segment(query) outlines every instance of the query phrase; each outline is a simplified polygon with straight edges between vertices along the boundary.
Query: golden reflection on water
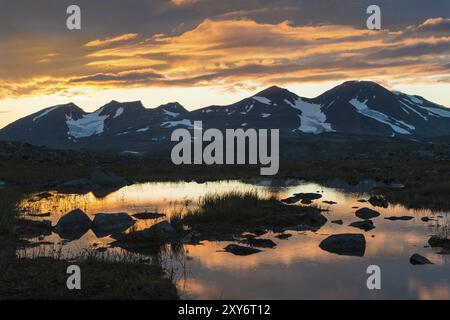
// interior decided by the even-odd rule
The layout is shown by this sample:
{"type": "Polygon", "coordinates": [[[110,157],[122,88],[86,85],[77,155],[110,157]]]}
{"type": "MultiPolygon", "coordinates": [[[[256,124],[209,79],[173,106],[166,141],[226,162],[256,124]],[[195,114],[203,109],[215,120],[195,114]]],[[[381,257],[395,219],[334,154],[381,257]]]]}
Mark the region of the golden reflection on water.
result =
{"type": "MultiPolygon", "coordinates": [[[[376,208],[382,215],[374,220],[376,228],[367,232],[349,226],[350,222],[358,221],[353,207],[372,207],[367,203],[361,203],[356,200],[368,195],[362,192],[343,192],[338,189],[299,181],[291,181],[285,185],[273,184],[268,181],[260,181],[255,184],[238,181],[201,182],[156,182],[128,186],[99,199],[90,193],[85,195],[66,195],[53,192],[51,198],[38,200],[33,194],[18,205],[25,214],[51,212],[50,220],[55,225],[60,217],[69,211],[79,208],[92,217],[96,213],[126,212],[130,214],[147,211],[164,213],[168,216],[182,208],[192,208],[203,195],[210,193],[222,193],[239,190],[244,191],[257,190],[262,197],[276,196],[279,200],[298,192],[320,192],[324,196],[315,203],[330,211],[324,212],[328,222],[317,233],[289,231],[293,236],[287,240],[279,240],[270,232],[262,238],[270,238],[278,245],[272,249],[265,249],[260,253],[244,257],[235,256],[221,250],[230,242],[215,242],[205,241],[200,245],[185,245],[181,254],[169,251],[162,253],[165,267],[177,275],[176,283],[182,296],[186,298],[245,298],[295,299],[300,298],[417,298],[421,299],[436,298],[450,298],[450,262],[448,256],[439,254],[425,246],[430,235],[435,234],[439,225],[448,225],[448,214],[436,213],[426,210],[409,210],[399,205],[390,205],[388,209],[376,208]],[[335,255],[322,250],[317,246],[326,236],[338,233],[364,233],[367,244],[364,258],[335,255]],[[369,264],[377,264],[382,268],[385,279],[383,292],[369,292],[365,286],[367,276],[365,270],[369,264]],[[434,266],[411,266],[408,261],[412,253],[419,253],[433,262],[434,266]],[[409,215],[415,218],[410,221],[388,221],[383,217],[409,215]],[[444,216],[428,223],[421,221],[422,216],[444,216]],[[323,200],[334,200],[336,205],[326,205],[323,200]],[[343,225],[334,224],[329,221],[342,219],[343,225]]],[[[90,230],[78,240],[65,242],[54,233],[42,240],[55,243],[63,256],[74,256],[89,248],[107,247],[114,240],[110,237],[99,238],[90,230]]],[[[135,228],[142,229],[162,220],[139,220],[135,228]]],[[[18,250],[18,255],[36,255],[36,249],[18,250]]],[[[107,252],[123,253],[122,249],[109,248],[107,252]]]]}

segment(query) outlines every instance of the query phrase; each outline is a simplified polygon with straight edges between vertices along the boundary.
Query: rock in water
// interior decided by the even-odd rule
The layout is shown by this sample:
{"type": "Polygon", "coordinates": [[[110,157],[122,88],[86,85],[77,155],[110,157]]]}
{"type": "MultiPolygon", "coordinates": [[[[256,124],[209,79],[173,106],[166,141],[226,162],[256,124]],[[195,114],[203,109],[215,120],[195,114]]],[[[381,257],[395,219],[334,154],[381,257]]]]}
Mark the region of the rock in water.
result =
{"type": "Polygon", "coordinates": [[[95,168],[91,175],[91,183],[98,186],[105,187],[120,186],[124,186],[128,184],[128,182],[124,179],[110,172],[104,168],[99,166],[95,168]]]}
{"type": "Polygon", "coordinates": [[[357,256],[363,257],[365,252],[366,243],[364,235],[360,234],[336,234],[328,237],[321,242],[319,246],[322,250],[326,251],[340,255],[357,256]]]}
{"type": "Polygon", "coordinates": [[[165,216],[165,214],[161,213],[157,213],[141,212],[143,213],[138,213],[131,215],[134,217],[138,219],[146,220],[147,219],[155,219],[160,218],[165,216]]]}
{"type": "Polygon", "coordinates": [[[252,247],[271,248],[275,247],[277,245],[272,240],[268,239],[262,239],[250,238],[242,241],[242,242],[247,244],[251,246],[252,247]]]}
{"type": "Polygon", "coordinates": [[[114,235],[112,236],[122,242],[140,242],[155,241],[168,240],[172,238],[176,235],[176,231],[170,224],[168,221],[163,221],[156,224],[147,229],[136,231],[126,234],[120,234],[114,235]]]}
{"type": "Polygon", "coordinates": [[[300,198],[296,197],[290,197],[280,200],[284,203],[288,204],[292,204],[297,202],[301,200],[300,198]]]}
{"type": "Polygon", "coordinates": [[[322,195],[317,193],[297,193],[293,195],[302,200],[310,200],[310,201],[322,198],[322,195]]]}
{"type": "Polygon", "coordinates": [[[285,240],[291,237],[292,235],[293,234],[286,233],[282,233],[276,236],[275,237],[282,240],[285,240]]]}
{"type": "Polygon", "coordinates": [[[438,237],[440,236],[433,235],[428,241],[429,245],[432,247],[439,247],[447,249],[450,249],[450,239],[444,238],[438,237]]]}
{"type": "Polygon", "coordinates": [[[79,238],[87,232],[91,226],[92,222],[88,216],[80,209],[76,209],[68,213],[60,218],[54,230],[61,238],[66,239],[74,240],[79,238]]]}
{"type": "Polygon", "coordinates": [[[379,207],[387,208],[388,206],[388,202],[384,197],[378,196],[373,196],[368,200],[371,205],[379,207]]]}
{"type": "Polygon", "coordinates": [[[135,221],[126,213],[99,213],[96,214],[92,223],[93,230],[98,237],[102,237],[111,234],[115,232],[119,232],[123,231],[127,229],[133,225],[135,221]]]}
{"type": "Polygon", "coordinates": [[[369,231],[375,228],[375,227],[372,221],[370,220],[365,220],[361,221],[357,221],[350,224],[350,226],[355,227],[361,229],[365,231],[369,231]]]}
{"type": "Polygon", "coordinates": [[[392,216],[388,217],[385,217],[385,219],[393,221],[402,220],[402,221],[406,221],[414,219],[414,217],[410,216],[392,216]]]}
{"type": "Polygon", "coordinates": [[[261,250],[254,248],[236,245],[234,244],[229,244],[223,249],[227,252],[237,255],[241,256],[245,256],[261,252],[261,250]]]}
{"type": "Polygon", "coordinates": [[[434,264],[426,258],[418,254],[413,254],[410,258],[410,260],[409,260],[412,265],[419,265],[430,264],[434,264]]]}
{"type": "Polygon", "coordinates": [[[364,207],[365,208],[358,209],[355,213],[356,216],[362,219],[366,220],[374,218],[379,216],[380,214],[380,213],[374,210],[364,207]]]}

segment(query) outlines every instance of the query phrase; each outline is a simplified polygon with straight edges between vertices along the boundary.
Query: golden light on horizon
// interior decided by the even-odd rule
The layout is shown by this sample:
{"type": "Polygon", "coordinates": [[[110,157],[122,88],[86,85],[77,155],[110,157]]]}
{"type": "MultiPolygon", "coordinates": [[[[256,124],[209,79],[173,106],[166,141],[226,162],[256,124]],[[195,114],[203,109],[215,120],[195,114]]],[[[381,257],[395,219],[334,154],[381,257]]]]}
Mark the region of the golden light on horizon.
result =
{"type": "MultiPolygon", "coordinates": [[[[445,28],[450,19],[434,17],[397,31],[388,30],[374,31],[347,25],[325,24],[299,26],[287,20],[276,23],[261,22],[246,17],[237,19],[204,19],[184,32],[147,34],[134,32],[125,32],[105,37],[92,37],[84,33],[68,39],[30,37],[21,41],[9,40],[6,51],[0,54],[0,75],[4,81],[0,93],[0,127],[26,114],[60,103],[77,102],[89,112],[112,100],[142,100],[153,107],[166,102],[178,101],[190,110],[214,104],[222,105],[236,101],[272,85],[285,86],[301,96],[313,97],[346,80],[374,80],[392,89],[411,88],[431,101],[450,106],[450,98],[445,91],[450,75],[447,66],[449,60],[450,34],[445,28]]],[[[176,1],[176,6],[182,6],[193,1],[176,1]]]]}

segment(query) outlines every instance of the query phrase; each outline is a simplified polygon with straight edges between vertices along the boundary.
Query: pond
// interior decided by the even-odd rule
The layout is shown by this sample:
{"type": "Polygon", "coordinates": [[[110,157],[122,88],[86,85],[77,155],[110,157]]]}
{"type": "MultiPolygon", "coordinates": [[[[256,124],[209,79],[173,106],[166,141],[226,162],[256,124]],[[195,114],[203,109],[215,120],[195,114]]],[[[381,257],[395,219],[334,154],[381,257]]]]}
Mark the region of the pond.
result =
{"type": "MultiPolygon", "coordinates": [[[[426,245],[430,236],[446,230],[450,215],[445,212],[434,212],[427,210],[412,210],[399,205],[389,204],[388,208],[374,207],[368,203],[357,201],[369,198],[371,189],[378,185],[372,181],[363,181],[357,185],[349,185],[340,181],[331,181],[323,185],[299,180],[253,180],[248,181],[182,182],[155,182],[129,185],[102,198],[97,198],[91,193],[83,195],[63,194],[49,190],[45,197],[37,194],[30,195],[18,204],[24,218],[36,220],[49,219],[54,226],[66,212],[79,208],[92,217],[97,213],[112,213],[125,212],[129,214],[145,212],[159,212],[167,215],[158,219],[138,220],[134,228],[144,229],[171,216],[180,209],[195,208],[197,201],[206,194],[256,190],[260,196],[282,199],[301,192],[318,192],[323,196],[312,204],[328,210],[323,213],[329,221],[317,231],[287,231],[293,236],[283,241],[270,232],[260,237],[273,240],[277,246],[249,256],[238,256],[222,251],[231,242],[219,241],[202,241],[199,245],[185,244],[176,248],[169,246],[164,247],[160,254],[163,266],[176,284],[182,298],[189,299],[376,299],[450,299],[450,257],[426,245]],[[328,236],[341,233],[363,233],[366,240],[366,249],[363,257],[339,255],[322,250],[318,244],[328,236]],[[348,225],[360,219],[355,216],[356,207],[368,207],[376,210],[382,214],[373,220],[375,228],[367,232],[348,225]],[[365,272],[370,265],[378,265],[381,270],[381,290],[369,290],[365,284],[369,275],[365,272]],[[435,264],[414,266],[410,264],[409,259],[413,253],[421,254],[435,264]],[[391,216],[413,216],[409,221],[392,221],[383,218],[391,216]],[[422,216],[434,219],[427,222],[421,221],[422,216]],[[44,213],[51,213],[46,217],[35,217],[44,213]],[[340,219],[344,222],[340,225],[332,222],[340,219]],[[337,204],[328,204],[323,201],[333,201],[337,204]]],[[[122,249],[108,247],[115,240],[109,236],[99,237],[89,230],[78,239],[62,239],[55,233],[28,240],[35,246],[16,249],[17,255],[31,257],[59,254],[63,258],[73,258],[90,249],[120,255],[131,254],[122,249]]]]}

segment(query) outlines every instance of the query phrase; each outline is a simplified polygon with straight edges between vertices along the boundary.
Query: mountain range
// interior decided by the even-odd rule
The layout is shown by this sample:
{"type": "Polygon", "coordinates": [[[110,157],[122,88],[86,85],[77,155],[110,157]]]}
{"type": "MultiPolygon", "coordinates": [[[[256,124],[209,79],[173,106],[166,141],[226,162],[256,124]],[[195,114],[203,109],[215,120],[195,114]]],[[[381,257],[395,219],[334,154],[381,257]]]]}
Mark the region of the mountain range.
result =
{"type": "Polygon", "coordinates": [[[202,121],[204,128],[232,129],[241,128],[280,128],[280,137],[288,139],[316,139],[321,136],[332,136],[397,138],[411,141],[450,135],[450,109],[427,100],[422,97],[391,91],[374,82],[366,81],[348,81],[314,98],[301,97],[285,89],[274,86],[233,104],[225,106],[214,105],[188,112],[180,103],[170,103],[151,109],[145,108],[140,101],[124,102],[111,101],[94,112],[88,113],[72,103],[54,106],[47,108],[18,120],[0,130],[0,140],[19,141],[53,148],[111,150],[138,152],[160,149],[169,146],[171,132],[177,128],[193,129],[193,121],[202,121]]]}

